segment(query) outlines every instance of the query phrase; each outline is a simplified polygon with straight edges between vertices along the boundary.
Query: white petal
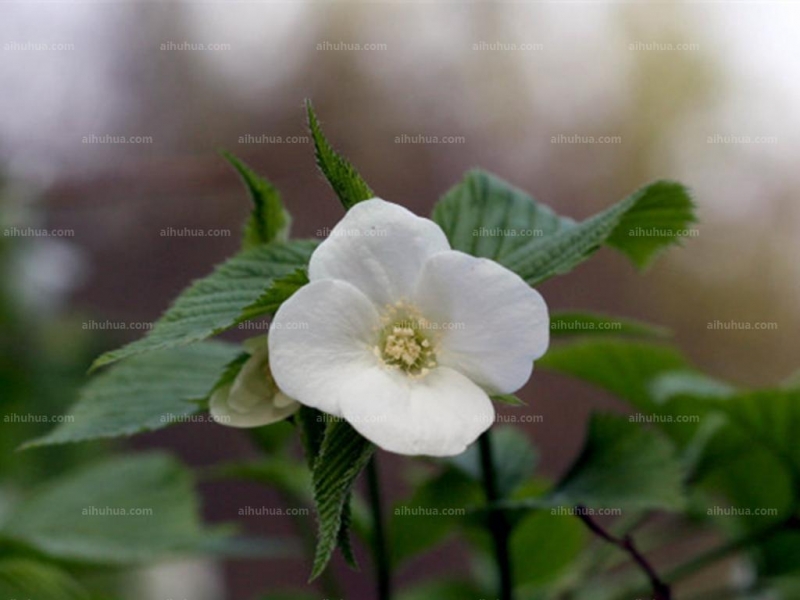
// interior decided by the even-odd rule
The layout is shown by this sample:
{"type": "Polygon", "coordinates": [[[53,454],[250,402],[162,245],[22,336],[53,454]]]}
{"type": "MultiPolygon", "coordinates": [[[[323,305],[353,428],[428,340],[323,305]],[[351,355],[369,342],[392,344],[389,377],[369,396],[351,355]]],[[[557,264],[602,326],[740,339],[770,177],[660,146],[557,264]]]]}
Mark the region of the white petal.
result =
{"type": "MultiPolygon", "coordinates": [[[[209,410],[213,419],[223,425],[242,428],[257,427],[281,421],[293,413],[300,407],[299,403],[293,401],[287,402],[282,398],[281,407],[274,402],[275,397],[263,396],[253,396],[245,400],[240,400],[235,403],[231,402],[231,384],[221,387],[212,394],[209,404],[209,410]],[[247,410],[240,410],[237,406],[249,405],[247,410]]],[[[240,393],[249,394],[245,391],[240,393]]]]}
{"type": "Polygon", "coordinates": [[[464,376],[454,370],[444,367],[435,368],[422,378],[411,378],[402,371],[382,366],[375,366],[361,373],[359,378],[342,382],[342,416],[365,437],[386,451],[408,455],[450,456],[459,454],[494,422],[494,408],[486,393],[464,376]]]}
{"type": "Polygon", "coordinates": [[[365,295],[347,282],[334,280],[322,280],[307,284],[282,304],[275,316],[268,340],[271,370],[278,387],[287,395],[306,405],[340,416],[340,387],[337,382],[358,378],[363,371],[378,363],[379,359],[374,354],[380,320],[375,307],[365,295]]]}
{"type": "Polygon", "coordinates": [[[449,250],[450,246],[443,232],[434,222],[417,216],[399,205],[376,198],[355,204],[333,229],[329,237],[313,253],[309,266],[309,277],[312,282],[323,279],[336,279],[348,281],[360,290],[380,307],[409,297],[420,270],[426,259],[436,253],[449,250]]]}
{"type": "Polygon", "coordinates": [[[433,256],[426,263],[417,283],[414,301],[424,316],[438,325],[439,344],[437,350],[438,363],[458,370],[490,393],[512,393],[524,385],[532,373],[533,361],[543,355],[549,344],[549,318],[546,304],[540,294],[525,283],[519,276],[491,260],[478,258],[456,251],[450,251],[433,256]]]}

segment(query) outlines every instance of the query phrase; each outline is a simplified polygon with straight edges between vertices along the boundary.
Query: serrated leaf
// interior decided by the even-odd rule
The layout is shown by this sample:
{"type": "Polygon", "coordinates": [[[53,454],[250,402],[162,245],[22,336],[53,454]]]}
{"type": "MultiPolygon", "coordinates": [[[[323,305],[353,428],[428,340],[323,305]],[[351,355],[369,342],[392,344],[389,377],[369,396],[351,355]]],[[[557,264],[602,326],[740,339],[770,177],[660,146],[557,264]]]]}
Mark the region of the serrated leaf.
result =
{"type": "Polygon", "coordinates": [[[315,463],[312,476],[319,523],[319,532],[311,579],[315,579],[326,567],[340,539],[344,512],[355,481],[374,453],[375,447],[359,434],[345,421],[335,421],[328,424],[318,458],[315,463]]]}
{"type": "Polygon", "coordinates": [[[605,243],[627,255],[639,269],[646,268],[666,246],[679,242],[680,236],[686,235],[688,226],[697,222],[694,203],[687,189],[679,183],[670,181],[658,181],[639,190],[622,202],[630,204],[630,208],[624,211],[620,220],[605,243]]]}
{"type": "Polygon", "coordinates": [[[205,397],[211,390],[226,365],[240,352],[238,346],[221,342],[210,341],[189,346],[169,349],[134,357],[94,377],[80,392],[79,399],[62,422],[54,429],[42,437],[27,442],[23,448],[132,435],[137,433],[156,430],[181,421],[199,411],[200,407],[192,401],[205,397]]]}
{"type": "Polygon", "coordinates": [[[249,313],[274,314],[284,301],[290,298],[294,293],[309,282],[308,276],[305,269],[298,269],[293,272],[285,276],[274,279],[271,286],[253,303],[245,311],[249,313]]]}
{"type": "Polygon", "coordinates": [[[557,337],[603,335],[662,338],[667,337],[671,334],[667,329],[636,320],[593,313],[567,311],[550,313],[550,336],[557,337]]]}
{"type": "Polygon", "coordinates": [[[585,260],[603,244],[607,244],[623,252],[640,268],[647,266],[662,249],[677,242],[687,225],[695,221],[694,206],[686,189],[676,182],[659,181],[644,187],[615,205],[582,222],[556,215],[552,210],[503,180],[480,170],[468,172],[463,181],[448,192],[435,207],[432,218],[442,227],[454,248],[474,255],[494,259],[517,273],[530,284],[534,285],[552,276],[566,273],[585,260]]]}
{"type": "Polygon", "coordinates": [[[7,558],[0,560],[0,598],[12,600],[16,599],[47,600],[90,600],[90,595],[69,573],[55,566],[36,560],[21,558],[7,558]]]}
{"type": "Polygon", "coordinates": [[[284,207],[279,192],[270,182],[259,176],[239,159],[230,152],[222,151],[223,156],[228,160],[241,176],[250,193],[253,204],[252,212],[245,225],[243,241],[243,248],[247,249],[272,242],[287,242],[291,221],[291,217],[284,207]]]}
{"type": "Polygon", "coordinates": [[[216,268],[209,276],[196,281],[179,296],[146,336],[119,349],[103,354],[94,362],[92,369],[141,353],[193,343],[217,334],[241,322],[265,314],[264,309],[255,304],[272,284],[273,280],[287,276],[304,267],[317,244],[309,239],[281,244],[268,244],[243,251],[216,268]]]}
{"type": "Polygon", "coordinates": [[[306,101],[308,123],[314,144],[316,161],[319,168],[347,210],[357,203],[375,197],[374,193],[350,163],[340,155],[335,152],[324,135],[310,101],[306,101]]]}
{"type": "Polygon", "coordinates": [[[477,169],[468,172],[460,183],[451,188],[434,207],[431,217],[444,231],[453,248],[475,256],[498,260],[531,243],[538,238],[550,236],[563,229],[573,226],[575,222],[571,219],[559,216],[548,207],[536,201],[525,192],[496,176],[487,172],[477,169]]]}
{"type": "Polygon", "coordinates": [[[554,491],[549,495],[549,503],[570,507],[582,504],[594,508],[612,508],[638,510],[660,509],[673,510],[682,508],[684,504],[682,465],[671,443],[657,432],[647,430],[623,417],[612,415],[593,415],[585,444],[578,458],[554,491]]]}
{"type": "Polygon", "coordinates": [[[20,503],[6,521],[0,533],[53,558],[95,564],[117,565],[148,562],[163,556],[194,551],[203,546],[213,536],[201,528],[192,479],[188,471],[168,455],[154,454],[114,457],[67,474],[48,484],[20,503]]]}

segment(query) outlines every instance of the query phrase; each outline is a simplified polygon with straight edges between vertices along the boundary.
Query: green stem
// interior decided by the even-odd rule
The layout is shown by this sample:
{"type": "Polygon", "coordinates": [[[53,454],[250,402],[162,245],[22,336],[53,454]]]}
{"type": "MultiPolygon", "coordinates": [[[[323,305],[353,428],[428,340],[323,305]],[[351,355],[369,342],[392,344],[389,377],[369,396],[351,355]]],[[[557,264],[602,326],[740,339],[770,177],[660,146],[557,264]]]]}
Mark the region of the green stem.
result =
{"type": "MultiPolygon", "coordinates": [[[[509,540],[511,532],[511,528],[505,514],[502,510],[490,509],[487,520],[488,529],[493,541],[494,555],[498,573],[500,588],[499,600],[513,600],[513,581],[509,549],[509,540]]],[[[492,448],[491,431],[486,431],[479,439],[479,448],[483,482],[487,504],[491,507],[501,500],[497,485],[497,479],[492,448]]]]}
{"type": "Polygon", "coordinates": [[[377,600],[389,600],[391,596],[391,567],[387,541],[382,514],[382,500],[379,475],[376,456],[373,455],[366,467],[370,505],[374,523],[373,528],[372,548],[377,579],[377,600]]]}

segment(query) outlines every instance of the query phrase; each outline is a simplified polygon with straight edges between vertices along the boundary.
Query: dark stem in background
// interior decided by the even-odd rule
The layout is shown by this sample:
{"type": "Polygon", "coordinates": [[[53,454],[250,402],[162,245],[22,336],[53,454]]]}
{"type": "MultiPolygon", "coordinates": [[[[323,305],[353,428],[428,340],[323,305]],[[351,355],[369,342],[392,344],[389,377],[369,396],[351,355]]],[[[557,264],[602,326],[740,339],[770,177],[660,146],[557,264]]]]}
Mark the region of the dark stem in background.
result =
{"type": "Polygon", "coordinates": [[[379,475],[376,456],[374,454],[366,466],[369,498],[373,520],[373,529],[372,546],[374,561],[374,566],[377,578],[377,600],[389,600],[391,596],[391,566],[383,518],[382,500],[379,475]]]}
{"type": "MultiPolygon", "coordinates": [[[[511,528],[504,512],[500,509],[490,509],[487,518],[487,523],[493,542],[495,560],[498,572],[500,587],[499,600],[512,600],[513,594],[513,584],[509,548],[509,541],[511,528]]],[[[479,448],[483,482],[487,504],[491,507],[501,500],[497,485],[497,480],[492,448],[491,431],[487,430],[479,439],[479,448]]]]}
{"type": "Polygon", "coordinates": [[[596,522],[588,515],[586,507],[582,506],[576,506],[576,514],[593,533],[605,541],[616,546],[628,554],[637,565],[642,569],[649,579],[653,592],[653,600],[672,600],[671,588],[660,578],[654,569],[644,556],[638,551],[630,534],[620,538],[614,536],[596,522]]]}

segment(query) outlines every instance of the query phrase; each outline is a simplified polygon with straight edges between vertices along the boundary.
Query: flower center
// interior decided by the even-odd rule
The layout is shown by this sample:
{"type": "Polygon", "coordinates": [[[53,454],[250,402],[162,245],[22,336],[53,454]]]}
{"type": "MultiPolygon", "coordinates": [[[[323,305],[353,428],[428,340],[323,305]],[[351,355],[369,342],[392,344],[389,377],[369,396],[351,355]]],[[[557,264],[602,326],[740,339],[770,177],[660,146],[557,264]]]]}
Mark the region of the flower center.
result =
{"type": "Polygon", "coordinates": [[[435,350],[435,340],[432,334],[430,322],[423,318],[418,311],[402,302],[388,306],[382,319],[383,324],[378,337],[378,343],[375,347],[375,354],[381,358],[388,366],[401,369],[411,376],[424,376],[433,368],[437,366],[435,350]]]}

